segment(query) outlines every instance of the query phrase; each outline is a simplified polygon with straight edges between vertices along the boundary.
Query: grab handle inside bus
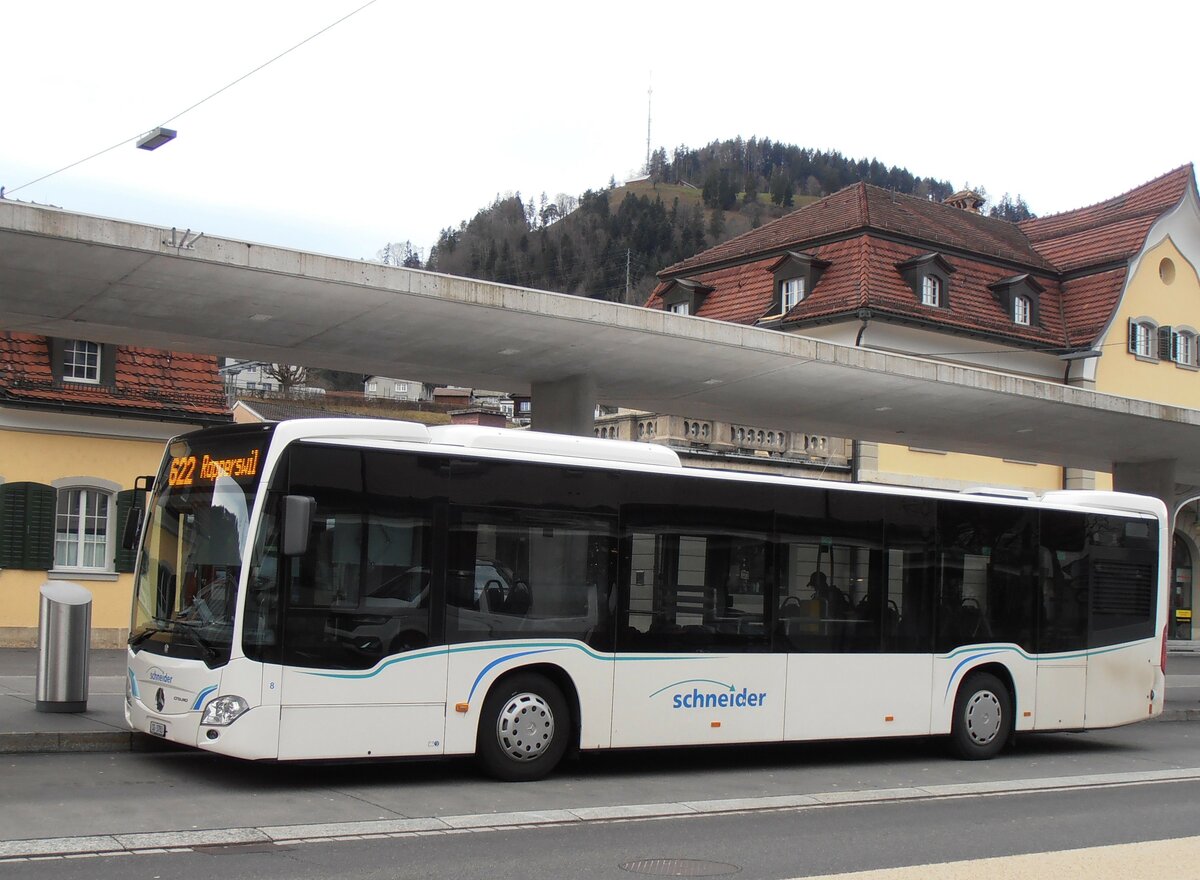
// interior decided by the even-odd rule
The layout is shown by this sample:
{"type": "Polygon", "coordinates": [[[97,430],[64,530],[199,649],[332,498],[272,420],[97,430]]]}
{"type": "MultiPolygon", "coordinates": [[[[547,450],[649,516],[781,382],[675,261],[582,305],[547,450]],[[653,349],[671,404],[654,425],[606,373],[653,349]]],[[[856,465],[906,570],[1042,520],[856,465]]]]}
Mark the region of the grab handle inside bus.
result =
{"type": "Polygon", "coordinates": [[[284,556],[301,556],[307,551],[309,535],[316,506],[316,499],[310,496],[288,495],[284,497],[282,517],[281,542],[281,551],[284,556]]]}

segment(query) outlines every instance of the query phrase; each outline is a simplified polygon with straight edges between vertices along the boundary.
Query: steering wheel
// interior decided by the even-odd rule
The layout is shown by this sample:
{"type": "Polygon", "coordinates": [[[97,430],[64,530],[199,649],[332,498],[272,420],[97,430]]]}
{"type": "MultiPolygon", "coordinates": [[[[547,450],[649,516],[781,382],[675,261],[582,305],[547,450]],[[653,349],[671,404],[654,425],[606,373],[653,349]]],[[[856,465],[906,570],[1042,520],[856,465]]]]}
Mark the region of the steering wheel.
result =
{"type": "Polygon", "coordinates": [[[784,608],[794,604],[795,606],[800,607],[801,605],[801,600],[795,596],[788,596],[781,602],[780,608],[784,608]]]}

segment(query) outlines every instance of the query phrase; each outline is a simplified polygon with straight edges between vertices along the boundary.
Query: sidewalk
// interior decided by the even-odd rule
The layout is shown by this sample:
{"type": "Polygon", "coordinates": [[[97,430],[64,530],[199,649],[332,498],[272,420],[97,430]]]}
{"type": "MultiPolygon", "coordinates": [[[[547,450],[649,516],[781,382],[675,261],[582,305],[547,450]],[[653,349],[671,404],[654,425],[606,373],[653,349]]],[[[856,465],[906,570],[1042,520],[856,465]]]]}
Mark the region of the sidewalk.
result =
{"type": "Polygon", "coordinates": [[[82,751],[121,751],[158,749],[163,745],[145,735],[132,733],[124,723],[125,656],[124,650],[92,650],[89,660],[89,689],[87,711],[82,713],[57,713],[37,712],[34,694],[37,668],[37,649],[6,648],[0,650],[0,753],[82,751]]]}
{"type": "MultiPolygon", "coordinates": [[[[122,650],[92,650],[89,660],[89,690],[87,711],[82,713],[38,713],[34,696],[37,666],[37,649],[0,649],[0,753],[108,751],[154,751],[178,748],[146,735],[129,731],[124,720],[126,653],[122,650]]],[[[1200,721],[1200,674],[1171,674],[1168,661],[1168,684],[1165,709],[1159,721],[1200,721]]],[[[1171,655],[1196,657],[1195,652],[1186,649],[1176,652],[1173,645],[1171,655]]]]}

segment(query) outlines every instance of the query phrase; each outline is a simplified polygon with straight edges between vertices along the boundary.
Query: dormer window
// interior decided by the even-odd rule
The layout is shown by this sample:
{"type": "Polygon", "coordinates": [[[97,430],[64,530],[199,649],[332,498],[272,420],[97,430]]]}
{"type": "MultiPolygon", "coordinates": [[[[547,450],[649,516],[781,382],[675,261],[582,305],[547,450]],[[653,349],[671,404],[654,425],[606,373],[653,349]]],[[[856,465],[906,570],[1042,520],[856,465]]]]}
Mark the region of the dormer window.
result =
{"type": "Polygon", "coordinates": [[[1021,295],[1013,297],[1013,320],[1016,325],[1029,326],[1031,321],[1031,299],[1026,296],[1021,295]]]}
{"type": "Polygon", "coordinates": [[[712,292],[713,288],[693,280],[679,278],[671,280],[659,295],[665,311],[680,315],[697,315],[707,295],[712,292]]]}
{"type": "Polygon", "coordinates": [[[1015,326],[1031,327],[1039,325],[1039,303],[1044,287],[1028,273],[1004,278],[987,285],[998,301],[1000,306],[1015,326]]]}
{"type": "Polygon", "coordinates": [[[921,305],[933,308],[946,309],[950,308],[950,291],[949,278],[955,271],[954,267],[938,253],[927,253],[897,264],[896,267],[912,291],[915,298],[921,305]]]}
{"type": "Polygon", "coordinates": [[[941,306],[942,292],[942,284],[941,279],[934,275],[925,275],[922,279],[922,286],[921,301],[923,305],[937,307],[941,306]]]}
{"type": "Polygon", "coordinates": [[[100,380],[100,345],[84,340],[65,340],[62,365],[62,377],[64,381],[98,384],[100,380]]]}
{"type": "Polygon", "coordinates": [[[116,346],[77,339],[50,337],[48,341],[51,372],[55,382],[113,386],[115,381],[116,346]]]}
{"type": "Polygon", "coordinates": [[[781,307],[783,313],[787,313],[804,298],[805,292],[805,279],[798,277],[784,280],[781,284],[781,307]]]}
{"type": "Polygon", "coordinates": [[[771,321],[786,315],[813,292],[823,272],[830,264],[810,253],[790,251],[780,257],[767,267],[773,277],[773,288],[775,293],[771,305],[764,316],[760,321],[771,321]]]}

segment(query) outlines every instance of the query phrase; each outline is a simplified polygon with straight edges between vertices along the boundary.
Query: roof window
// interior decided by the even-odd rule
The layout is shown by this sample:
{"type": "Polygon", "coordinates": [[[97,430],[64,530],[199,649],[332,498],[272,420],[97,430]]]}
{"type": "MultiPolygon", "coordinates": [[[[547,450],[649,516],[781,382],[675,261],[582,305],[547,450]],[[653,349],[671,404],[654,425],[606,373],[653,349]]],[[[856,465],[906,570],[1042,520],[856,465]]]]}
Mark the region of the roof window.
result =
{"type": "Polygon", "coordinates": [[[1044,287],[1028,273],[1004,278],[987,285],[1002,308],[1014,325],[1031,327],[1040,325],[1039,308],[1041,295],[1044,291],[1044,287]]]}
{"type": "Polygon", "coordinates": [[[909,286],[918,302],[925,306],[936,308],[950,308],[950,277],[955,271],[954,267],[938,253],[927,253],[895,265],[909,286]]]}
{"type": "Polygon", "coordinates": [[[664,310],[681,315],[697,315],[707,295],[712,292],[713,288],[693,280],[678,278],[671,280],[660,294],[664,310]]]}
{"type": "Polygon", "coordinates": [[[811,253],[790,251],[782,255],[767,268],[772,272],[774,294],[770,308],[763,320],[768,320],[784,316],[812,294],[822,274],[830,264],[811,253]]]}

